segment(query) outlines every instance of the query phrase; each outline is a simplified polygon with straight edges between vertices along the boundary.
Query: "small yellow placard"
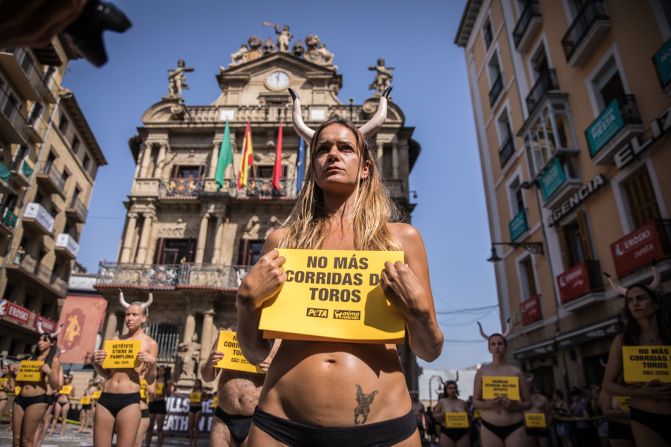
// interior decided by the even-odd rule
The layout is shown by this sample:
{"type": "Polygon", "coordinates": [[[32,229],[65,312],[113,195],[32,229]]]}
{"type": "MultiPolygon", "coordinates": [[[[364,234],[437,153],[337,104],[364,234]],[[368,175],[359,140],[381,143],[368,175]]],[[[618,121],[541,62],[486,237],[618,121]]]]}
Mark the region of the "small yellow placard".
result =
{"type": "Polygon", "coordinates": [[[58,392],[58,394],[63,395],[70,395],[72,392],[73,386],[71,385],[64,385],[58,392]]]}
{"type": "Polygon", "coordinates": [[[446,412],[444,415],[444,424],[446,428],[469,428],[468,414],[465,412],[446,412]]]}
{"type": "Polygon", "coordinates": [[[191,392],[189,395],[189,400],[191,405],[200,404],[202,400],[202,393],[200,392],[191,392]]]}
{"type": "Polygon", "coordinates": [[[259,328],[265,331],[264,336],[270,338],[313,340],[346,340],[352,342],[377,343],[399,343],[404,339],[405,323],[400,313],[387,301],[380,286],[380,278],[386,261],[395,262],[404,260],[404,253],[400,251],[301,250],[293,249],[279,249],[280,255],[286,258],[284,266],[287,279],[276,299],[262,310],[259,328]]]}
{"type": "Polygon", "coordinates": [[[137,358],[139,353],[141,344],[140,340],[105,340],[104,345],[104,350],[107,354],[103,362],[102,367],[106,369],[117,369],[134,368],[137,362],[137,358]]]}
{"type": "Polygon", "coordinates": [[[210,408],[212,409],[216,409],[218,405],[218,396],[216,396],[212,398],[210,402],[210,408]]]}
{"type": "Polygon", "coordinates": [[[615,396],[615,398],[618,404],[619,408],[623,411],[630,411],[630,403],[631,397],[629,396],[615,396]]]}
{"type": "Polygon", "coordinates": [[[140,382],[140,396],[141,400],[146,400],[147,396],[147,383],[145,379],[141,379],[140,382]]]}
{"type": "Polygon", "coordinates": [[[505,397],[511,400],[520,400],[519,385],[519,378],[516,376],[483,376],[483,387],[482,391],[483,395],[483,399],[493,399],[499,397],[505,397]]]}
{"type": "Polygon", "coordinates": [[[473,416],[475,419],[479,419],[481,414],[479,409],[474,409],[473,412],[473,416]]]}
{"type": "Polygon", "coordinates": [[[44,360],[22,360],[19,365],[19,369],[16,380],[22,382],[39,382],[41,378],[41,369],[44,364],[44,360]]]}
{"type": "Polygon", "coordinates": [[[19,386],[15,386],[14,390],[14,394],[17,396],[19,396],[21,392],[21,387],[19,386]]]}
{"type": "Polygon", "coordinates": [[[663,382],[671,383],[671,346],[622,346],[623,356],[624,381],[628,383],[638,383],[656,380],[663,382]]]}
{"type": "Polygon", "coordinates": [[[243,355],[238,343],[236,333],[233,331],[225,331],[220,331],[217,346],[217,352],[221,352],[225,356],[214,367],[231,370],[243,371],[255,373],[263,373],[263,371],[255,365],[251,364],[243,355]]]}
{"type": "Polygon", "coordinates": [[[163,396],[164,390],[164,383],[162,383],[156,382],[156,387],[155,396],[163,396]]]}
{"type": "Polygon", "coordinates": [[[8,382],[8,377],[0,377],[0,390],[4,390],[8,382]]]}
{"type": "Polygon", "coordinates": [[[99,399],[102,393],[102,391],[101,390],[97,390],[93,392],[91,396],[91,399],[95,400],[99,399]]]}
{"type": "Polygon", "coordinates": [[[527,428],[547,428],[545,413],[524,413],[525,420],[525,424],[527,428]]]}
{"type": "Polygon", "coordinates": [[[91,397],[89,396],[82,396],[80,400],[80,403],[83,405],[90,405],[91,403],[91,397]]]}

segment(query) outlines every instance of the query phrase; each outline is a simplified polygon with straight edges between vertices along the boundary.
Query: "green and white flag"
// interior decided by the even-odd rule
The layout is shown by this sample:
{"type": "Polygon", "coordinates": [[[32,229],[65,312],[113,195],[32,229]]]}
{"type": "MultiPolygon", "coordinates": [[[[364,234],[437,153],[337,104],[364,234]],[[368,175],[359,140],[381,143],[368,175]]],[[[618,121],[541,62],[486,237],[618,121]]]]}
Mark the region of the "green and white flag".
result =
{"type": "Polygon", "coordinates": [[[226,167],[233,164],[233,156],[230,138],[230,130],[228,120],[226,124],[223,138],[220,147],[220,151],[215,176],[215,180],[217,184],[217,190],[220,190],[223,186],[226,167]]]}

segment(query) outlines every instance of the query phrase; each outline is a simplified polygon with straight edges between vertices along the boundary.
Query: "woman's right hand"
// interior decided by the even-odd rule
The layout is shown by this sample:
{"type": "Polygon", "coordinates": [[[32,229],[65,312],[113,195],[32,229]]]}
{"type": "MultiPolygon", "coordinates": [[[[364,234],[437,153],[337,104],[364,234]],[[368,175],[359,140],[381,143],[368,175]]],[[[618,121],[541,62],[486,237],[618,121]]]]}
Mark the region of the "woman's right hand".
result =
{"type": "Polygon", "coordinates": [[[106,351],[102,350],[96,350],[93,355],[93,357],[94,363],[99,364],[97,365],[101,366],[106,357],[106,351]]]}
{"type": "Polygon", "coordinates": [[[214,367],[218,362],[224,358],[224,353],[213,350],[210,354],[208,358],[207,362],[209,366],[214,367]]]}
{"type": "Polygon", "coordinates": [[[242,281],[238,291],[238,301],[243,304],[254,310],[260,309],[264,303],[275,297],[285,282],[287,276],[282,266],[285,262],[285,258],[279,255],[278,250],[272,250],[261,257],[255,265],[249,271],[242,281]]]}

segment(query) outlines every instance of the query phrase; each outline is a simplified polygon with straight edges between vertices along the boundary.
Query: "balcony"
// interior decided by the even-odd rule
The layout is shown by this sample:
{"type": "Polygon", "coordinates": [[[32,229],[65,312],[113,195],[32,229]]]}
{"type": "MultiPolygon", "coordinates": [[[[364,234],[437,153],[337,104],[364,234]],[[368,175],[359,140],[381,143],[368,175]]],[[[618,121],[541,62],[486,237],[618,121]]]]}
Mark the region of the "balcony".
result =
{"type": "Polygon", "coordinates": [[[589,296],[589,299],[584,299],[581,305],[571,304],[571,309],[578,307],[582,307],[582,305],[603,299],[603,286],[602,275],[599,262],[594,260],[587,260],[573,266],[561,274],[556,277],[559,290],[560,300],[563,306],[575,301],[589,296]]]}
{"type": "Polygon", "coordinates": [[[543,198],[544,206],[551,209],[556,205],[582,187],[580,179],[572,177],[567,164],[563,161],[561,156],[557,155],[548,162],[535,179],[540,187],[543,198]]]}
{"type": "Polygon", "coordinates": [[[0,234],[9,235],[13,235],[16,225],[18,217],[11,208],[6,207],[2,209],[0,220],[0,234]]]}
{"type": "Polygon", "coordinates": [[[671,95],[671,40],[669,38],[655,54],[653,57],[653,62],[662,88],[667,95],[671,95]]]}
{"type": "Polygon", "coordinates": [[[524,326],[530,325],[531,324],[542,319],[543,318],[542,313],[540,298],[537,294],[522,302],[521,302],[519,307],[522,318],[522,322],[524,326]]]}
{"type": "Polygon", "coordinates": [[[57,236],[55,244],[55,249],[57,254],[62,254],[71,259],[76,259],[79,249],[79,245],[77,241],[70,235],[66,233],[62,233],[57,236]]]}
{"type": "Polygon", "coordinates": [[[665,219],[652,220],[642,225],[613,243],[610,247],[618,278],[623,278],[649,266],[656,262],[671,258],[671,220],[665,219]]]}
{"type": "Polygon", "coordinates": [[[498,151],[499,155],[501,169],[503,169],[507,163],[512,157],[515,153],[514,138],[512,134],[508,134],[505,141],[501,146],[498,151]]]}
{"type": "Polygon", "coordinates": [[[186,289],[196,289],[234,292],[238,287],[239,282],[251,266],[241,266],[202,264],[150,265],[106,263],[101,263],[95,288],[143,288],[169,290],[186,289]]]}
{"type": "Polygon", "coordinates": [[[24,224],[32,228],[45,235],[51,235],[54,227],[54,219],[51,215],[40,203],[32,202],[27,205],[23,215],[23,220],[24,224]]]}
{"type": "Polygon", "coordinates": [[[297,196],[294,178],[282,178],[279,182],[280,189],[276,191],[273,187],[271,178],[265,178],[253,177],[247,179],[247,185],[238,190],[236,179],[224,179],[221,190],[214,179],[205,179],[202,195],[219,195],[224,194],[237,199],[241,199],[282,200],[295,200],[297,196]]]}
{"type": "Polygon", "coordinates": [[[501,72],[498,72],[496,78],[493,83],[489,92],[489,99],[490,107],[494,105],[501,94],[503,87],[503,76],[501,72]]]}
{"type": "Polygon", "coordinates": [[[136,179],[133,184],[130,195],[136,197],[158,197],[161,186],[161,182],[157,179],[136,179]]]}
{"type": "Polygon", "coordinates": [[[27,187],[30,183],[30,179],[33,174],[34,170],[34,163],[27,156],[21,160],[17,160],[17,161],[11,171],[12,177],[15,183],[22,187],[27,187]]]}
{"type": "Polygon", "coordinates": [[[574,20],[561,41],[568,64],[573,67],[579,67],[583,65],[596,47],[602,40],[609,31],[611,27],[611,21],[606,11],[603,0],[587,0],[578,12],[574,20]]]}
{"type": "Polygon", "coordinates": [[[0,66],[10,81],[22,98],[31,101],[37,101],[41,100],[39,92],[35,89],[35,83],[39,77],[36,69],[23,49],[18,50],[6,50],[0,51],[0,66]]]}
{"type": "Polygon", "coordinates": [[[528,0],[513,31],[513,38],[515,46],[518,52],[523,53],[527,51],[535,36],[542,26],[543,20],[539,5],[537,0],[528,0]]]}
{"type": "Polygon", "coordinates": [[[601,165],[614,163],[614,156],[619,149],[628,144],[632,137],[641,135],[644,130],[635,99],[633,95],[626,95],[623,100],[614,99],[584,131],[591,157],[596,164],[601,165]]]}
{"type": "Polygon", "coordinates": [[[61,197],[65,198],[65,180],[60,172],[58,172],[53,164],[47,164],[37,174],[37,180],[50,192],[59,194],[61,197]]]}
{"type": "Polygon", "coordinates": [[[19,105],[18,99],[14,96],[9,94],[4,88],[0,88],[0,136],[10,144],[26,144],[28,140],[23,130],[29,125],[19,105]]]}
{"type": "Polygon", "coordinates": [[[178,201],[182,200],[191,201],[197,199],[203,191],[204,185],[204,178],[172,178],[165,182],[161,182],[159,196],[163,199],[174,201],[178,201]]]}
{"type": "Polygon", "coordinates": [[[509,229],[511,241],[515,241],[529,229],[525,210],[520,210],[513,218],[509,223],[509,229]]]}
{"type": "Polygon", "coordinates": [[[13,188],[11,188],[10,183],[11,172],[9,168],[5,164],[0,161],[0,193],[4,193],[13,192],[13,188]]]}
{"type": "Polygon", "coordinates": [[[66,208],[66,214],[68,218],[76,222],[80,223],[84,223],[87,217],[88,211],[86,207],[77,197],[73,197],[69,204],[66,208]]]}
{"type": "Polygon", "coordinates": [[[62,297],[66,295],[68,285],[66,281],[56,276],[49,268],[38,262],[30,255],[23,253],[16,256],[7,266],[8,270],[17,272],[23,275],[23,277],[34,281],[48,291],[62,297]]]}
{"type": "Polygon", "coordinates": [[[533,116],[538,106],[547,94],[554,91],[559,91],[559,89],[555,69],[549,69],[540,73],[538,78],[526,98],[527,109],[529,118],[533,116]]]}

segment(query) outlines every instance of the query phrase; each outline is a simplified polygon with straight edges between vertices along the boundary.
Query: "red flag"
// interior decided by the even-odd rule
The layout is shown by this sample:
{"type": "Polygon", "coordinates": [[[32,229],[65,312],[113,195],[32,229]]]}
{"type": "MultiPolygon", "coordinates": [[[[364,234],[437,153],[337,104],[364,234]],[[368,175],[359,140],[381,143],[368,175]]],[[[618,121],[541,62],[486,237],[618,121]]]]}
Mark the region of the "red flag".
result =
{"type": "Polygon", "coordinates": [[[276,147],[276,151],[275,162],[273,171],[272,182],[273,187],[276,191],[280,189],[280,180],[282,176],[282,124],[280,123],[276,147]]]}

